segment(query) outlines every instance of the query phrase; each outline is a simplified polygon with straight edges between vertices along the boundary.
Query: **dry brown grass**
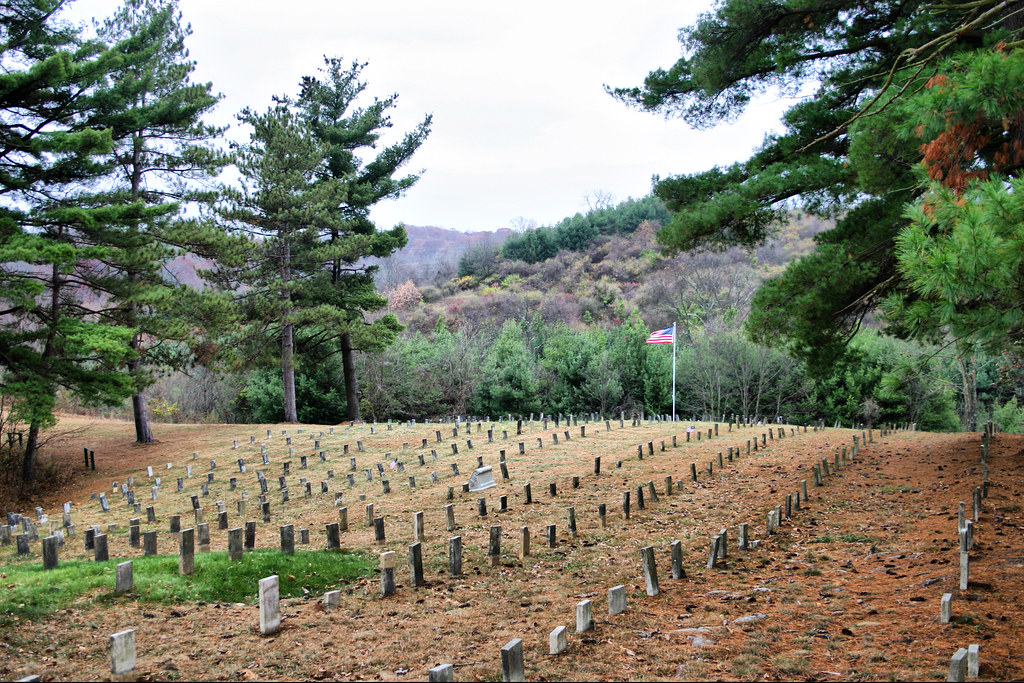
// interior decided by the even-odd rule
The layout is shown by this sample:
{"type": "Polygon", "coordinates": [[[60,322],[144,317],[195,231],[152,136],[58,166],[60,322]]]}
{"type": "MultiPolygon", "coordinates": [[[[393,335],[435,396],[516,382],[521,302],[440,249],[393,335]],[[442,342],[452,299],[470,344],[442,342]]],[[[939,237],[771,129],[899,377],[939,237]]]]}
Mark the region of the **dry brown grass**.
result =
{"type": "MultiPolygon", "coordinates": [[[[117,522],[123,530],[131,513],[109,486],[134,475],[139,502],[148,505],[147,464],[164,480],[156,506],[161,551],[168,552],[167,516],[191,517],[189,500],[216,459],[215,479],[204,502],[215,552],[226,548],[226,532],[216,530],[215,500],[226,501],[231,526],[240,526],[234,505],[243,489],[250,493],[247,519],[258,519],[256,469],[267,472],[273,521],[258,525],[258,547],[276,547],[280,523],[310,529],[313,548],[324,547],[323,524],[337,520],[334,491],[342,491],[351,529],[342,536],[343,547],[373,553],[393,549],[399,558],[397,595],[381,600],[374,577],[344,588],[341,610],[324,613],[316,596],[284,601],[284,630],[272,639],[257,636],[254,605],[184,605],[171,610],[127,601],[68,610],[3,635],[0,674],[10,679],[36,672],[55,679],[101,679],[107,675],[106,637],[121,628],[136,628],[142,679],[425,679],[428,667],[454,662],[457,680],[500,679],[500,647],[516,636],[525,642],[527,679],[905,680],[943,677],[948,657],[959,647],[981,642],[984,677],[1012,678],[1024,675],[1014,644],[1024,618],[1016,605],[1020,597],[1021,516],[1013,470],[1022,466],[1022,439],[999,435],[990,455],[993,487],[977,531],[971,577],[981,585],[962,596],[956,590],[956,506],[980,480],[977,435],[896,434],[876,440],[850,465],[815,489],[809,466],[852,442],[850,430],[809,432],[768,441],[768,448],[746,456],[746,441],[765,432],[763,426],[722,433],[716,440],[685,443],[685,423],[606,429],[603,423],[588,425],[586,439],[573,426],[569,443],[560,427],[558,446],[538,424],[517,440],[514,425],[498,424],[493,445],[482,431],[458,435],[459,455],[451,455],[451,426],[383,426],[334,427],[304,426],[300,436],[295,426],[157,425],[158,445],[134,446],[128,424],[67,418],[62,424],[89,428],[57,454],[71,467],[80,465],[83,444],[97,450],[97,473],[78,472],[74,486],[22,505],[40,504],[55,514],[64,499],[75,502],[75,524],[117,522]],[[812,499],[772,538],[764,538],[765,514],[799,486],[807,478],[812,499]],[[465,548],[463,576],[447,577],[446,487],[455,485],[456,518],[465,548]],[[424,511],[426,587],[411,589],[404,560],[412,537],[413,512],[424,511]],[[651,599],[644,594],[638,549],[655,546],[663,593],[651,599]],[[498,486],[480,494],[460,492],[479,455],[493,467],[498,486]],[[730,557],[713,571],[704,569],[709,538],[722,527],[729,529],[730,557]],[[281,428],[294,438],[289,503],[280,505],[277,478],[288,454],[281,428]],[[972,614],[972,624],[938,625],[938,602],[942,592],[955,592],[954,615],[972,614]],[[375,466],[389,452],[405,461],[405,474],[386,469],[393,493],[384,496],[375,466]],[[593,599],[596,630],[573,634],[576,602],[593,599]],[[547,655],[547,634],[559,624],[570,629],[570,649],[559,658],[547,655]],[[385,519],[388,542],[376,545],[362,508],[369,501],[385,519]],[[608,617],[606,591],[619,583],[627,586],[628,612],[608,617]],[[670,580],[668,545],[682,540],[687,580],[670,580]],[[486,559],[490,525],[503,528],[502,563],[492,569],[486,559]],[[745,521],[761,547],[744,553],[735,548],[736,526],[745,521]],[[733,446],[744,455],[708,477],[705,464],[733,446]],[[636,487],[654,480],[660,499],[636,510],[636,487]],[[524,563],[516,556],[518,529],[531,529],[533,554],[524,563]],[[308,435],[323,430],[328,463],[320,463],[308,435]],[[107,491],[114,511],[104,516],[88,494],[107,491]],[[348,488],[346,442],[357,461],[356,487],[348,488]],[[567,537],[565,508],[575,507],[579,537],[567,537]],[[173,489],[186,464],[194,464],[194,475],[180,494],[173,489]],[[630,489],[634,508],[629,521],[621,515],[621,493],[630,489]],[[259,445],[270,427],[269,466],[260,466],[259,445]],[[511,481],[501,482],[498,451],[505,448],[511,481]],[[558,547],[546,548],[543,529],[557,524],[558,547]],[[768,615],[763,621],[736,625],[735,618],[757,612],[768,615]],[[681,491],[665,496],[666,475],[684,483],[681,491]],[[298,477],[313,481],[313,497],[303,499],[298,477]],[[608,528],[600,528],[597,504],[608,505],[608,528]],[[415,458],[423,437],[428,439],[425,468],[415,458]],[[532,482],[534,503],[524,506],[522,484],[532,482]],[[319,493],[328,468],[335,470],[328,495],[319,493]],[[487,518],[476,517],[478,497],[487,498],[487,518]],[[508,495],[509,512],[497,513],[500,495],[508,495]],[[697,462],[699,482],[689,481],[689,463],[697,462]],[[600,478],[592,474],[594,456],[602,457],[600,478]],[[229,476],[239,477],[239,490],[228,491],[229,476]],[[694,648],[695,634],[715,642],[694,648]],[[299,455],[309,455],[309,469],[299,469],[299,455]],[[243,476],[234,464],[239,456],[248,464],[243,476]],[[445,441],[437,445],[433,432],[440,427],[445,441]],[[646,442],[654,440],[655,456],[647,456],[646,442]],[[452,477],[451,462],[457,462],[462,476],[452,477]],[[356,439],[362,439],[367,452],[355,452],[356,439]],[[547,494],[553,480],[559,495],[547,494]]],[[[111,556],[136,557],[123,532],[111,539],[111,556]]],[[[84,556],[80,535],[65,547],[62,557],[84,556]]]]}

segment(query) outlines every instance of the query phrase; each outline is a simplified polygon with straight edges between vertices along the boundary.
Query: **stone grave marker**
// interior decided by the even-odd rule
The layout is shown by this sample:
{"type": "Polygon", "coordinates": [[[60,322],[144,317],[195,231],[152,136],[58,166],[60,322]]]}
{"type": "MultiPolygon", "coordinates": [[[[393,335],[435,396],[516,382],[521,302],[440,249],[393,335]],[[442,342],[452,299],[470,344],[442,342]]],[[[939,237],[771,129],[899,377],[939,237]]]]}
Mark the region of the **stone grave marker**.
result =
{"type": "Polygon", "coordinates": [[[134,629],[126,629],[113,634],[109,638],[110,674],[120,677],[130,673],[136,668],[136,642],[134,629]]]}
{"type": "Polygon", "coordinates": [[[259,580],[259,622],[261,635],[265,636],[272,635],[279,631],[281,622],[280,611],[279,577],[276,575],[259,580]]]}

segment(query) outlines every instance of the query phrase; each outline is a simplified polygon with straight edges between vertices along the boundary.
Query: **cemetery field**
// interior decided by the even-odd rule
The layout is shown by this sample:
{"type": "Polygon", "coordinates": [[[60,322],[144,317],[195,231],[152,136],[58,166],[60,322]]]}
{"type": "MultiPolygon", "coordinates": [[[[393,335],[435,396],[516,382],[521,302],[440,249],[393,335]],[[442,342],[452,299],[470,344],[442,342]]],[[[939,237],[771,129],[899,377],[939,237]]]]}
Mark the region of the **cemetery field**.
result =
{"type": "Polygon", "coordinates": [[[994,434],[982,459],[982,435],[695,422],[524,421],[517,436],[517,421],[406,425],[153,425],[158,444],[135,446],[130,423],[67,417],[62,419],[48,471],[57,482],[42,498],[23,499],[6,490],[0,567],[0,677],[7,681],[38,674],[45,680],[110,680],[110,635],[134,628],[136,664],[127,677],[142,680],[427,680],[429,669],[451,663],[455,680],[502,680],[502,647],[521,638],[525,680],[946,680],[954,652],[976,644],[981,679],[1024,678],[1018,635],[1024,630],[1024,504],[1021,500],[1024,436],[994,434]],[[258,581],[274,574],[280,579],[280,630],[261,636],[258,581]],[[394,552],[394,593],[382,598],[379,554],[394,552]],[[64,533],[54,569],[44,569],[43,543],[53,530],[64,533]],[[131,587],[116,592],[117,564],[132,561],[131,587]],[[462,487],[480,465],[493,468],[474,477],[495,486],[465,493],[462,487]],[[551,632],[566,627],[565,650],[551,655],[551,632]],[[422,559],[422,585],[409,567],[414,543],[422,559]],[[179,558],[181,539],[194,535],[195,555],[179,558]],[[649,547],[657,577],[646,577],[641,553],[649,547]],[[450,555],[455,536],[461,537],[461,570],[450,555]],[[290,524],[295,552],[283,555],[282,544],[290,524]],[[229,558],[229,533],[246,547],[229,558]],[[611,589],[626,610],[609,614],[611,589]],[[83,448],[93,450],[96,469],[86,469],[83,448]],[[96,561],[103,541],[110,559],[96,561]]]}

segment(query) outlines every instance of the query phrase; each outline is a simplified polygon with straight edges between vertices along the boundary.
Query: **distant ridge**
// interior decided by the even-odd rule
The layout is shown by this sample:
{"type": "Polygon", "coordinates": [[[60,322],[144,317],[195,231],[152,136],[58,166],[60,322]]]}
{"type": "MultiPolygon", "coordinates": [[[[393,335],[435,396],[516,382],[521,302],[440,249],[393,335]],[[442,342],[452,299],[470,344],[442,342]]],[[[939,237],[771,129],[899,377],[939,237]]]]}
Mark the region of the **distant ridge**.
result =
{"type": "Polygon", "coordinates": [[[480,245],[499,245],[515,233],[509,228],[487,231],[464,232],[433,226],[405,225],[409,240],[407,246],[387,259],[369,260],[380,265],[378,280],[379,285],[387,287],[412,278],[418,284],[432,281],[440,273],[454,275],[460,257],[472,247],[480,245]]]}

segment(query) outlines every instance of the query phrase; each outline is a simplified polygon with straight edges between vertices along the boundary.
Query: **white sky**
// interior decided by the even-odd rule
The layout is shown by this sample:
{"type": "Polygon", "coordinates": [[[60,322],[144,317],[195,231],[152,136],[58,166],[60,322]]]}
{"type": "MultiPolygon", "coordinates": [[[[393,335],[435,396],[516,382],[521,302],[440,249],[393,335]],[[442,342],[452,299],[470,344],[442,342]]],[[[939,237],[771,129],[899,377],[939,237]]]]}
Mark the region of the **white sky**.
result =
{"type": "MultiPolygon", "coordinates": [[[[602,85],[635,86],[653,68],[670,66],[681,54],[675,33],[710,5],[710,1],[644,0],[633,2],[513,2],[394,0],[383,2],[340,0],[179,0],[184,17],[194,29],[188,45],[197,67],[194,77],[224,94],[215,122],[235,124],[230,136],[245,139],[248,132],[234,121],[234,114],[245,106],[264,110],[273,94],[295,94],[300,76],[316,73],[325,55],[370,62],[363,74],[369,85],[364,95],[400,94],[392,116],[396,137],[432,113],[434,130],[406,170],[426,172],[403,199],[382,203],[372,211],[374,220],[384,229],[398,222],[468,231],[504,228],[518,215],[548,225],[585,208],[584,193],[596,190],[610,192],[616,201],[649,194],[652,176],[694,172],[747,157],[790,103],[770,98],[755,103],[738,123],[707,132],[690,130],[682,121],[636,111],[607,96],[602,85]]],[[[117,0],[78,0],[68,17],[106,16],[118,6],[117,0]]]]}

